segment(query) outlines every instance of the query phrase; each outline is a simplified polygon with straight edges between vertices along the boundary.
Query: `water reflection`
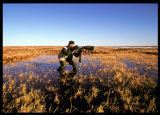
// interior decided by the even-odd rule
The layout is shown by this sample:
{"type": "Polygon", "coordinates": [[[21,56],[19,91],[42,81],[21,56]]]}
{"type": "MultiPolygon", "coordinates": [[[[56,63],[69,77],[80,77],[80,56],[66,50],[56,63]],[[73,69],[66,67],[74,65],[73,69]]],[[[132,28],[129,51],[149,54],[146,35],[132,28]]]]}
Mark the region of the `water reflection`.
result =
{"type": "MultiPolygon", "coordinates": [[[[30,73],[34,73],[34,74],[39,76],[39,78],[44,78],[42,77],[46,76],[46,80],[52,79],[50,80],[56,80],[56,83],[59,76],[59,72],[58,74],[57,68],[60,66],[57,55],[42,55],[35,58],[33,58],[29,60],[22,62],[18,62],[6,65],[3,65],[3,82],[5,82],[9,79],[5,79],[5,76],[10,75],[14,78],[15,77],[19,76],[21,73],[25,73],[26,74],[26,78],[28,77],[30,73]]],[[[98,70],[106,68],[108,69],[106,64],[101,64],[101,62],[102,60],[96,56],[94,56],[82,55],[82,62],[81,73],[83,76],[96,75],[101,74],[104,78],[108,76],[107,75],[104,71],[104,73],[97,73],[98,70]],[[85,65],[87,66],[82,66],[85,65]]],[[[126,60],[120,60],[120,62],[122,62],[127,65],[128,68],[132,68],[136,67],[140,75],[147,74],[147,75],[155,78],[157,80],[158,72],[152,69],[152,67],[150,71],[144,71],[145,65],[141,65],[137,66],[135,63],[130,60],[124,59],[126,60]]],[[[65,68],[64,71],[68,70],[69,72],[72,70],[72,66],[67,63],[65,68]]],[[[77,64],[77,68],[79,67],[78,62],[78,58],[74,58],[74,59],[77,64]]]]}
{"type": "MultiPolygon", "coordinates": [[[[11,64],[5,65],[3,65],[3,76],[11,74],[13,78],[19,76],[20,73],[27,73],[25,74],[29,75],[29,73],[33,73],[37,75],[41,78],[47,73],[47,78],[53,79],[51,78],[53,78],[57,79],[59,76],[59,72],[58,74],[57,68],[60,66],[57,55],[42,55],[35,58],[33,58],[29,60],[22,62],[16,62],[11,64]]],[[[94,61],[88,61],[88,56],[83,55],[82,58],[82,65],[85,64],[87,65],[87,68],[83,68],[82,66],[81,71],[82,75],[90,75],[91,72],[92,74],[93,76],[99,68],[105,68],[105,66],[97,66],[100,65],[100,60],[94,61]],[[93,68],[92,65],[97,65],[96,68],[93,68]]],[[[66,66],[67,67],[63,70],[66,71],[66,70],[70,71],[72,70],[72,66],[67,63],[66,66]]],[[[78,62],[78,58],[75,58],[75,62],[77,63],[77,68],[79,67],[78,62]]],[[[5,76],[3,82],[5,82],[5,76]]]]}

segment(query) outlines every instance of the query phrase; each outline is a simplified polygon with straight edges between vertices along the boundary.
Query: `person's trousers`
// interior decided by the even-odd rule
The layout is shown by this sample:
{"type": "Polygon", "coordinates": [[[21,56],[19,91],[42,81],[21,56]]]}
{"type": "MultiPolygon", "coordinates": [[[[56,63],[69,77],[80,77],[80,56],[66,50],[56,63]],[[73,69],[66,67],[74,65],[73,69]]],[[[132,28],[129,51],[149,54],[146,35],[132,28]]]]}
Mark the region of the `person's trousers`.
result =
{"type": "MultiPolygon", "coordinates": [[[[67,62],[71,65],[72,65],[74,73],[75,72],[77,72],[76,63],[72,60],[67,60],[67,62]]],[[[65,67],[65,65],[66,61],[60,61],[60,66],[59,68],[62,72],[65,67]]]]}

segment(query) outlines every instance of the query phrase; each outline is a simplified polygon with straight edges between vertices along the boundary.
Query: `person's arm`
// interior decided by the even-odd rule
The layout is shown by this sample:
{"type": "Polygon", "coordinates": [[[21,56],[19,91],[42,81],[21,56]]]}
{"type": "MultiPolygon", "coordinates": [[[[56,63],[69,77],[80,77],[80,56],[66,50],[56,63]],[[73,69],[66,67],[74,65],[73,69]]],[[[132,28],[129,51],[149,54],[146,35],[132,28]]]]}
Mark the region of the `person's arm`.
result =
{"type": "Polygon", "coordinates": [[[79,57],[81,55],[82,51],[82,49],[79,49],[77,53],[74,53],[75,58],[76,57],[79,57]]]}
{"type": "Polygon", "coordinates": [[[79,48],[77,44],[76,46],[75,46],[70,50],[72,50],[72,54],[78,53],[79,48]]]}
{"type": "Polygon", "coordinates": [[[62,48],[62,51],[63,55],[68,56],[72,53],[71,52],[66,50],[66,48],[62,48]]]}

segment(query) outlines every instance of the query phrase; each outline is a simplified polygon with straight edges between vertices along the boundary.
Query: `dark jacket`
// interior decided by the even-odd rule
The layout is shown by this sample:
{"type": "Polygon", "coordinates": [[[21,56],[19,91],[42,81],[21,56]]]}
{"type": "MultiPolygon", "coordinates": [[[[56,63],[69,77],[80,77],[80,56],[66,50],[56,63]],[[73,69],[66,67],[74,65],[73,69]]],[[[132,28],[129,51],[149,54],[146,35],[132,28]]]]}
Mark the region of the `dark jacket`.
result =
{"type": "Polygon", "coordinates": [[[78,53],[74,53],[75,49],[74,51],[74,48],[69,48],[69,46],[65,46],[65,48],[64,46],[58,55],[58,57],[60,61],[71,60],[73,59],[73,55],[77,57],[79,56],[81,52],[80,51],[79,49],[78,53]]]}

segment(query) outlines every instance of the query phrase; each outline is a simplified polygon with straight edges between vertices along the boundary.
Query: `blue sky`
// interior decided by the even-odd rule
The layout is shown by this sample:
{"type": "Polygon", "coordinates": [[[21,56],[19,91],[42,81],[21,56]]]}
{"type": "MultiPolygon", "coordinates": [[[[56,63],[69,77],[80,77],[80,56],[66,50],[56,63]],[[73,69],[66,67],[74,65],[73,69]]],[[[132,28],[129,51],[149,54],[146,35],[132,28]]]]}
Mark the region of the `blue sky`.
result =
{"type": "Polygon", "coordinates": [[[122,4],[55,4],[35,4],[3,4],[3,46],[62,46],[67,45],[69,40],[74,40],[76,45],[83,45],[106,46],[158,46],[158,4],[122,4]]]}

